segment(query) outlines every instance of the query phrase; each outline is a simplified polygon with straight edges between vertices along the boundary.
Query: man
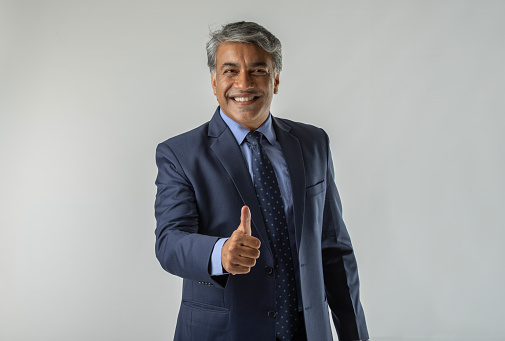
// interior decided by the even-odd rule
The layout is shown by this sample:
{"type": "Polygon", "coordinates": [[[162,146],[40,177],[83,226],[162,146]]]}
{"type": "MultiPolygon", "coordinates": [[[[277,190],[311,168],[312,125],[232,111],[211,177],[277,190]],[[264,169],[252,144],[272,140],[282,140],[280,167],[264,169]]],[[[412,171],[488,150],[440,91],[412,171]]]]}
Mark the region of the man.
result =
{"type": "Polygon", "coordinates": [[[158,168],[156,205],[156,255],[164,269],[184,279],[182,299],[174,340],[304,340],[323,341],[332,339],[328,310],[330,306],[334,323],[340,340],[367,340],[368,336],[363,310],[360,303],[357,267],[350,239],[342,219],[340,199],[334,181],[334,174],[328,139],[323,129],[274,117],[269,113],[273,95],[277,93],[282,62],[280,41],[263,27],[255,23],[239,22],[226,25],[212,34],[207,46],[208,63],[211,73],[211,83],[219,105],[211,120],[198,128],[165,141],[158,146],[156,156],[158,168]]]}

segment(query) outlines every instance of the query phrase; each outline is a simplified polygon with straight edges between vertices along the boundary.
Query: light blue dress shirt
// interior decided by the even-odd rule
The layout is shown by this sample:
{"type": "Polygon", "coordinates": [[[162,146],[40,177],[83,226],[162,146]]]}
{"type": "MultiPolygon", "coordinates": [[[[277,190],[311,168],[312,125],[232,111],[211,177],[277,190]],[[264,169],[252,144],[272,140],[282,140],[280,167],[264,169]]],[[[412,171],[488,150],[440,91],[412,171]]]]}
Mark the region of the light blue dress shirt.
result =
{"type": "MultiPolygon", "coordinates": [[[[284,206],[288,229],[291,249],[293,254],[293,258],[295,273],[295,277],[298,289],[298,295],[300,299],[298,262],[294,222],[292,189],[288,170],[282,149],[280,145],[277,141],[276,134],[272,124],[272,118],[270,114],[266,121],[256,130],[262,133],[266,137],[262,141],[262,145],[264,150],[272,164],[277,178],[284,206]]],[[[251,151],[245,139],[246,136],[250,131],[224,114],[221,109],[220,115],[231,131],[240,147],[243,156],[248,168],[252,183],[253,181],[253,176],[251,158],[251,151]]],[[[227,274],[222,267],[221,258],[221,253],[224,242],[229,238],[222,238],[217,241],[212,252],[210,269],[211,276],[227,274]]],[[[301,304],[301,300],[299,300],[299,305],[301,304]]]]}

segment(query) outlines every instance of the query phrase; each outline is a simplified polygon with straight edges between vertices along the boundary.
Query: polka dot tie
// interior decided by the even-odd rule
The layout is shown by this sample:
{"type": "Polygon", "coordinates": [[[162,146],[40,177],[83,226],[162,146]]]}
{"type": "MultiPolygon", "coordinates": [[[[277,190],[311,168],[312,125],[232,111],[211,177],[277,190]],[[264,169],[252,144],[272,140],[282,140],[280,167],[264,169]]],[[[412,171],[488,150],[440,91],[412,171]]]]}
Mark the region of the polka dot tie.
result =
{"type": "Polygon", "coordinates": [[[275,267],[276,299],[276,337],[280,340],[291,340],[298,329],[298,310],[296,286],[292,256],[283,202],[274,169],[261,144],[262,134],[255,131],[247,134],[246,139],[252,153],[252,164],[254,183],[258,201],[261,208],[270,246],[274,256],[275,267]]]}

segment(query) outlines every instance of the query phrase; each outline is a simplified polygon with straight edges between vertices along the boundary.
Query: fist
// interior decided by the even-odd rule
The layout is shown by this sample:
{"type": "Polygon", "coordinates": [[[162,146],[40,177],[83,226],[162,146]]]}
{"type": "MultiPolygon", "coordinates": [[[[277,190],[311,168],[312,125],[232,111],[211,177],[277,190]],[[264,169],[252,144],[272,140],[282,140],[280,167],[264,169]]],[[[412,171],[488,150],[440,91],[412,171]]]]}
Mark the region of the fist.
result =
{"type": "Polygon", "coordinates": [[[244,274],[249,273],[251,268],[256,264],[256,259],[258,259],[260,254],[259,248],[261,243],[256,237],[251,236],[251,216],[249,208],[247,206],[243,206],[241,210],[241,221],[238,227],[224,244],[222,249],[221,258],[222,265],[225,270],[233,275],[238,274],[244,274]]]}

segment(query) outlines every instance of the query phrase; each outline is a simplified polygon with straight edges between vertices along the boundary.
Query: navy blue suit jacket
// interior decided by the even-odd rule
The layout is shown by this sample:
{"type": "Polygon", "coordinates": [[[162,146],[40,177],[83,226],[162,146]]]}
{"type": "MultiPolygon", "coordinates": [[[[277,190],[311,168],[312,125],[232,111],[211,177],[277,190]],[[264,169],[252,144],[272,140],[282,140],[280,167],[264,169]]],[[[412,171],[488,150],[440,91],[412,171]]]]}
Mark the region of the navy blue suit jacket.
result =
{"type": "MultiPolygon", "coordinates": [[[[158,169],[155,211],[157,221],[156,236],[156,254],[164,270],[183,278],[183,292],[174,340],[254,340],[275,341],[275,319],[269,316],[268,311],[275,311],[275,279],[270,270],[274,264],[256,194],[244,159],[235,138],[220,116],[218,107],[211,121],[193,130],[159,144],[156,153],[158,169]],[[248,274],[210,277],[209,272],[209,261],[215,242],[221,237],[229,237],[240,223],[240,210],[243,205],[249,206],[252,217],[252,234],[261,240],[260,258],[248,274]]],[[[368,336],[363,309],[360,302],[357,266],[350,239],[342,218],[340,199],[334,181],[334,174],[328,138],[323,129],[273,117],[274,128],[286,160],[292,182],[296,241],[299,263],[301,293],[308,340],[322,341],[332,340],[328,310],[329,305],[340,340],[366,340],[368,336]]]]}

